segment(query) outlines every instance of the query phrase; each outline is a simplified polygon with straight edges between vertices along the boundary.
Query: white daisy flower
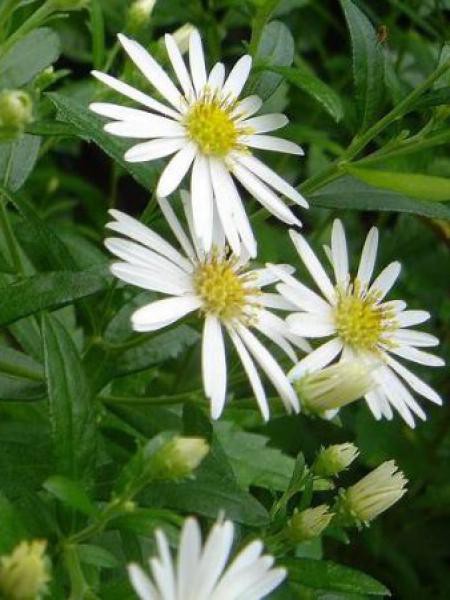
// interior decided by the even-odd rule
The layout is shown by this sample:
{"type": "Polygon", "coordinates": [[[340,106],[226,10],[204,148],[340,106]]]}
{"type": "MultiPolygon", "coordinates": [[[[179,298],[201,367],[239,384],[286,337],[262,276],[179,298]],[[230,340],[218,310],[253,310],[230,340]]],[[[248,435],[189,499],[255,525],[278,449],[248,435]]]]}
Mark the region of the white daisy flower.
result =
{"type": "Polygon", "coordinates": [[[274,559],[271,555],[263,555],[263,543],[259,540],[255,540],[243,548],[230,564],[228,563],[234,536],[234,527],[231,521],[216,522],[203,545],[200,527],[196,519],[188,517],[183,526],[176,563],[172,558],[167,538],[161,530],[155,532],[159,556],[151,559],[149,563],[152,574],[152,579],[138,564],[130,564],[129,575],[134,589],[141,600],[242,600],[259,600],[268,596],[286,577],[286,569],[273,567],[274,559]]]}
{"type": "Polygon", "coordinates": [[[189,39],[189,71],[173,37],[167,33],[165,40],[168,55],[177,80],[178,88],[162,68],[142,46],[123,35],[119,35],[120,42],[131,59],[165,103],[161,102],[109,75],[94,70],[93,75],[114,90],[144,106],[146,110],[132,108],[109,103],[97,102],[90,105],[91,110],[113,121],[105,125],[106,132],[122,137],[147,140],[131,147],[125,154],[125,160],[132,162],[145,162],[173,155],[162,173],[156,190],[158,197],[166,197],[176,190],[191,167],[191,191],[193,206],[193,223],[196,235],[205,250],[209,251],[212,246],[214,212],[217,212],[229,244],[235,254],[239,253],[242,241],[251,257],[256,256],[256,242],[232,175],[239,181],[246,190],[274,215],[289,225],[300,225],[299,221],[277,194],[281,194],[300,206],[307,207],[307,202],[294,188],[252,154],[253,148],[300,155],[304,153],[298,145],[290,141],[266,134],[285,126],[289,120],[282,114],[266,114],[254,117],[263,103],[257,95],[238,100],[249,74],[252,60],[248,54],[240,58],[226,78],[224,64],[218,63],[207,73],[200,35],[195,29],[189,39]]]}
{"type": "Polygon", "coordinates": [[[422,323],[430,317],[430,313],[420,310],[406,310],[406,303],[398,300],[384,301],[400,273],[400,262],[391,262],[371,284],[375,264],[378,244],[378,228],[371,228],[365,242],[356,276],[352,281],[349,271],[346,239],[341,220],[334,220],[330,248],[325,249],[333,267],[336,284],[332,283],[318,259],[304,238],[294,231],[290,232],[292,240],[304,264],[320,290],[322,297],[288,274],[273,266],[273,272],[283,280],[276,288],[286,300],[296,305],[299,311],[289,316],[287,322],[292,332],[307,338],[331,338],[298,363],[291,371],[290,378],[296,380],[308,372],[314,372],[329,364],[340,355],[343,360],[359,359],[369,366],[375,385],[364,397],[376,419],[393,417],[392,406],[410,426],[414,427],[413,413],[425,421],[425,413],[413,397],[409,388],[418,394],[437,404],[442,404],[442,399],[433,389],[399,362],[394,356],[432,367],[443,366],[444,360],[419,348],[435,346],[440,342],[435,336],[408,327],[422,323]]]}
{"type": "MultiPolygon", "coordinates": [[[[228,253],[221,232],[217,232],[212,249],[208,254],[201,250],[192,228],[192,204],[188,193],[182,192],[183,203],[192,239],[189,239],[166,199],[160,199],[160,205],[167,220],[182,249],[181,253],[157,234],[136,220],[116,210],[109,211],[115,220],[106,226],[130,239],[110,238],[105,240],[106,247],[122,261],[111,264],[111,270],[114,275],[127,283],[168,296],[140,308],[131,316],[132,326],[135,331],[147,332],[160,329],[195,311],[199,311],[204,320],[202,348],[202,369],[205,394],[210,400],[212,418],[221,416],[226,398],[227,374],[223,329],[227,332],[244,367],[264,419],[269,419],[269,405],[254,362],[263,370],[277,391],[288,411],[299,411],[297,395],[284,372],[265,346],[251,330],[256,330],[282,349],[293,362],[297,360],[292,344],[307,352],[311,349],[305,340],[289,332],[286,322],[268,309],[290,310],[293,306],[277,294],[263,292],[262,288],[280,280],[267,268],[248,270],[248,257],[242,252],[240,258],[228,253]]],[[[293,272],[292,268],[281,264],[279,268],[282,273],[293,272]]]]}

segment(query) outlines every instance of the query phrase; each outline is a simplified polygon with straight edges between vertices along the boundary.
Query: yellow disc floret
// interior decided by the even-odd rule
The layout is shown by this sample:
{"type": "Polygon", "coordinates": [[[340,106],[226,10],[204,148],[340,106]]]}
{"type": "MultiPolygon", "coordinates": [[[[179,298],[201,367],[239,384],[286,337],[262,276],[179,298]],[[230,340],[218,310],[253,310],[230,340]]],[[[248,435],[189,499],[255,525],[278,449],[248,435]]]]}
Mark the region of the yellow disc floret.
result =
{"type": "Polygon", "coordinates": [[[246,286],[249,277],[239,275],[235,268],[235,261],[231,259],[222,259],[213,253],[208,260],[199,266],[195,274],[194,281],[197,294],[203,299],[203,312],[213,314],[224,321],[235,318],[250,318],[246,310],[255,304],[253,299],[248,297],[260,294],[259,289],[246,286]]]}
{"type": "Polygon", "coordinates": [[[238,146],[238,137],[241,132],[236,126],[235,122],[231,116],[231,112],[235,105],[234,103],[228,104],[222,102],[215,96],[211,94],[206,94],[192,105],[188,112],[185,120],[185,124],[188,135],[192,140],[196,142],[202,152],[207,155],[212,155],[220,157],[226,156],[230,151],[238,146]]]}
{"type": "Polygon", "coordinates": [[[396,327],[393,320],[394,315],[392,311],[386,309],[376,301],[378,297],[376,293],[360,294],[359,285],[351,286],[345,293],[337,289],[339,299],[335,311],[335,322],[337,331],[342,341],[357,350],[376,351],[380,341],[386,342],[382,337],[386,332],[391,331],[396,327]]]}

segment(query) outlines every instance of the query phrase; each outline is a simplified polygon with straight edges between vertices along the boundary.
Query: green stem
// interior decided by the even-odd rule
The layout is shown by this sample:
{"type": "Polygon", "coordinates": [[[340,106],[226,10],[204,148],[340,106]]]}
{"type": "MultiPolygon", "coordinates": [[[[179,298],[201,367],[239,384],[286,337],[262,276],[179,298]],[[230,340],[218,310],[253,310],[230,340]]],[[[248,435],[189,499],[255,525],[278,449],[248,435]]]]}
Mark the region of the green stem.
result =
{"type": "Polygon", "coordinates": [[[117,404],[154,406],[163,405],[179,404],[185,401],[201,400],[203,403],[203,400],[195,397],[203,393],[200,389],[169,396],[143,397],[136,396],[128,397],[108,395],[104,396],[99,396],[99,400],[107,404],[111,404],[115,405],[117,404]]]}
{"type": "Polygon", "coordinates": [[[279,0],[266,0],[263,6],[258,9],[252,23],[252,28],[251,39],[249,45],[249,53],[254,57],[256,53],[262,34],[264,27],[278,4],[279,4],[279,0]]]}
{"type": "MultiPolygon", "coordinates": [[[[7,198],[4,198],[2,194],[0,194],[0,226],[4,233],[4,236],[13,265],[17,274],[24,275],[24,269],[18,245],[10,223],[7,207],[7,198]]],[[[5,188],[7,188],[14,155],[14,145],[12,144],[5,175],[3,181],[5,188]]]]}

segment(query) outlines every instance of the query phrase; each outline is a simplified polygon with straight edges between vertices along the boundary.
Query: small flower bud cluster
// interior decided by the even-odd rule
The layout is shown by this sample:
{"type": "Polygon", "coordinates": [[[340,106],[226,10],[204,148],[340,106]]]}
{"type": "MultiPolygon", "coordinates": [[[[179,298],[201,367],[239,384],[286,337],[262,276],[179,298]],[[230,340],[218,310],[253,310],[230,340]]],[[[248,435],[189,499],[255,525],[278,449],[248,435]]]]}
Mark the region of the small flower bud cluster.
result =
{"type": "Polygon", "coordinates": [[[175,437],[163,445],[157,452],[152,459],[151,469],[154,478],[173,479],[181,479],[190,476],[209,452],[209,447],[207,443],[203,438],[175,437]]]}
{"type": "Polygon", "coordinates": [[[27,92],[20,90],[3,90],[0,94],[0,139],[13,139],[23,132],[27,124],[31,122],[33,118],[32,110],[33,108],[31,98],[27,92]]]}
{"type": "Polygon", "coordinates": [[[353,443],[345,443],[341,444],[333,445],[321,449],[312,467],[312,470],[315,475],[322,477],[334,477],[338,475],[343,471],[349,467],[359,454],[358,448],[353,443]]]}
{"type": "Polygon", "coordinates": [[[131,5],[128,10],[127,20],[128,24],[127,29],[132,33],[144,28],[148,24],[156,2],[156,0],[135,0],[131,5]]]}
{"type": "Polygon", "coordinates": [[[0,557],[0,597],[9,600],[37,600],[42,597],[46,590],[48,581],[50,580],[49,569],[49,561],[45,554],[46,546],[46,541],[35,540],[33,541],[23,541],[15,547],[11,554],[0,557]]]}
{"type": "Polygon", "coordinates": [[[334,515],[329,509],[329,505],[323,504],[313,508],[308,508],[302,511],[295,511],[285,530],[286,536],[290,542],[296,543],[300,543],[311,540],[319,536],[329,525],[334,515]]]}

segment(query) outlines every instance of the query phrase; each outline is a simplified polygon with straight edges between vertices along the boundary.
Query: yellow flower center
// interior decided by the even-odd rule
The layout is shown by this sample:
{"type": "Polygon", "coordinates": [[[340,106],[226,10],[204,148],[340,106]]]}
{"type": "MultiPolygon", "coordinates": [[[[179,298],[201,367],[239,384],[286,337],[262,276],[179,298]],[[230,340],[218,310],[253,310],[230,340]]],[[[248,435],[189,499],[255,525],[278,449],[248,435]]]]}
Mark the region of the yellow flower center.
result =
{"type": "Polygon", "coordinates": [[[207,155],[212,155],[220,157],[226,156],[230,151],[238,146],[238,137],[242,132],[236,126],[231,114],[234,107],[235,103],[226,104],[222,102],[214,95],[206,93],[203,97],[193,104],[188,113],[185,120],[185,124],[189,137],[196,142],[202,152],[207,155]]]}
{"type": "Polygon", "coordinates": [[[202,310],[206,313],[212,313],[224,321],[235,318],[251,318],[251,315],[245,313],[245,309],[255,306],[255,301],[249,296],[254,296],[260,293],[259,289],[244,285],[251,279],[251,274],[240,276],[235,269],[235,259],[221,259],[213,253],[209,259],[198,267],[194,277],[194,282],[196,291],[203,301],[203,306],[202,310]]]}
{"type": "Polygon", "coordinates": [[[338,333],[342,341],[355,349],[375,352],[380,341],[386,342],[382,337],[384,333],[395,330],[394,311],[385,308],[377,303],[378,293],[363,294],[357,280],[354,286],[350,286],[345,292],[337,289],[339,299],[335,311],[335,322],[338,333]]]}

